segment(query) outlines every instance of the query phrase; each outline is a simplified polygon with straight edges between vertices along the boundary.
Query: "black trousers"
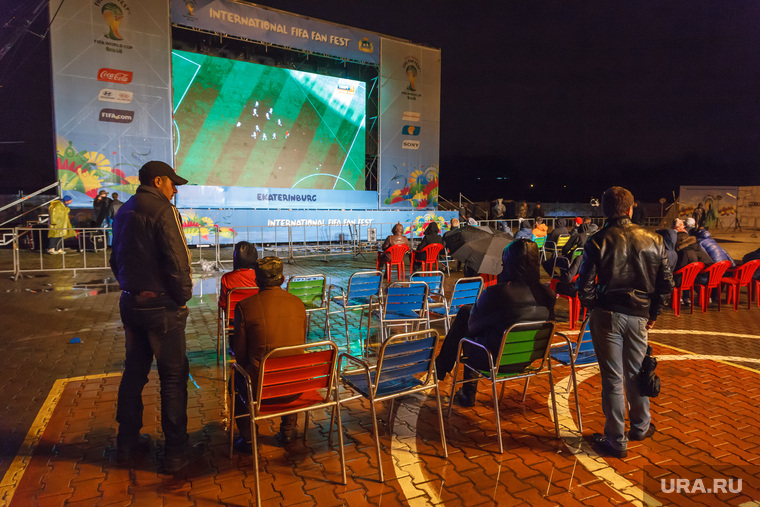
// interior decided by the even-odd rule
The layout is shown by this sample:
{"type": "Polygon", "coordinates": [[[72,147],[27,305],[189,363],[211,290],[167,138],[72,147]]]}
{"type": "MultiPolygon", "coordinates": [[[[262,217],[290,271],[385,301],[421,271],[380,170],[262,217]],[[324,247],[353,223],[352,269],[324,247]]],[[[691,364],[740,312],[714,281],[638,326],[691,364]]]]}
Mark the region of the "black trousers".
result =
{"type": "Polygon", "coordinates": [[[142,390],[146,383],[155,355],[160,381],[161,422],[165,440],[166,455],[179,454],[186,451],[188,443],[187,422],[187,385],[189,373],[189,365],[186,353],[185,328],[188,315],[188,308],[179,308],[169,296],[162,296],[151,298],[122,293],[120,304],[121,315],[126,337],[126,356],[124,373],[119,387],[116,419],[119,424],[118,445],[127,445],[136,443],[143,424],[143,413],[142,390]]]}
{"type": "MultiPolygon", "coordinates": [[[[465,305],[459,309],[456,317],[443,341],[440,351],[436,359],[436,369],[439,380],[443,380],[447,373],[451,372],[456,361],[459,344],[462,339],[468,337],[474,341],[478,341],[468,336],[468,322],[472,307],[472,305],[465,305]]],[[[478,369],[489,369],[489,363],[487,355],[482,349],[466,345],[463,348],[463,352],[466,356],[466,363],[478,369]]],[[[465,372],[469,371],[465,368],[465,372]]]]}

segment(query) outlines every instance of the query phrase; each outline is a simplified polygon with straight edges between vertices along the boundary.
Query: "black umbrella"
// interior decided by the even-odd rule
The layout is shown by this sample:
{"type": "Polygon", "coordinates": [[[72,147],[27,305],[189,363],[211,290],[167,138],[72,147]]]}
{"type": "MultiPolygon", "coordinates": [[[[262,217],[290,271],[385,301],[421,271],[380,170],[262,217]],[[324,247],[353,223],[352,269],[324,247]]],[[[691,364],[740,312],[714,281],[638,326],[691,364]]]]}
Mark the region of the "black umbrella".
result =
{"type": "Polygon", "coordinates": [[[514,240],[512,236],[505,233],[499,232],[467,242],[453,253],[452,257],[457,260],[465,262],[466,266],[474,270],[478,273],[497,275],[502,271],[502,254],[505,247],[514,240]]]}
{"type": "Polygon", "coordinates": [[[489,227],[483,226],[474,226],[466,225],[462,227],[446,233],[445,238],[446,245],[452,254],[455,252],[467,243],[482,238],[492,237],[494,233],[489,227]]]}

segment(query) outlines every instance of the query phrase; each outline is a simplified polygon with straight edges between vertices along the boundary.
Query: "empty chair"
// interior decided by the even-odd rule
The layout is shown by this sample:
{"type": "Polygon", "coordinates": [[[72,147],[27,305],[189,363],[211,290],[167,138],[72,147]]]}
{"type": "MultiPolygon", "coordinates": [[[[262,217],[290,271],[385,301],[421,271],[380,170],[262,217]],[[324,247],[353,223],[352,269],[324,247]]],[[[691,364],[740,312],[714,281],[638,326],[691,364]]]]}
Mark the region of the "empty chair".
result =
{"type": "Polygon", "coordinates": [[[393,282],[387,287],[386,292],[382,300],[374,297],[370,297],[370,310],[367,334],[367,344],[369,345],[371,326],[371,320],[373,315],[379,319],[380,333],[380,340],[383,341],[390,336],[390,327],[403,325],[406,331],[411,326],[415,331],[424,322],[429,329],[429,318],[427,309],[428,297],[428,285],[423,282],[393,282]]]}
{"type": "Polygon", "coordinates": [[[760,259],[757,260],[752,260],[727,272],[730,276],[721,278],[721,288],[726,285],[726,304],[733,298],[734,310],[738,310],[739,295],[742,287],[747,287],[748,310],[751,306],[751,289],[753,281],[754,272],[760,267],[760,259]]]}
{"type": "Polygon", "coordinates": [[[382,273],[379,271],[364,271],[352,274],[349,279],[347,288],[344,290],[341,286],[330,285],[328,293],[328,314],[340,313],[343,315],[344,325],[347,343],[347,351],[351,354],[350,343],[350,338],[348,326],[348,312],[360,310],[359,332],[361,332],[361,328],[365,310],[368,309],[371,296],[379,296],[381,293],[382,273]],[[338,306],[337,310],[329,310],[332,305],[338,306]]]}
{"type": "Polygon", "coordinates": [[[416,271],[410,277],[410,281],[425,282],[428,286],[428,310],[431,323],[432,321],[444,320],[445,312],[447,305],[447,301],[445,296],[443,287],[444,275],[442,271],[416,271]]]}
{"type": "Polygon", "coordinates": [[[286,291],[298,297],[303,302],[306,309],[307,317],[307,335],[310,330],[311,318],[312,314],[316,312],[324,312],[325,323],[324,324],[324,338],[330,339],[329,315],[328,310],[328,301],[326,295],[327,284],[325,275],[319,274],[314,275],[296,276],[290,277],[287,284],[286,291]]]}
{"type": "Polygon", "coordinates": [[[448,304],[443,307],[435,307],[430,309],[430,314],[444,317],[444,323],[446,332],[448,332],[452,321],[456,316],[460,308],[465,305],[474,304],[481,293],[485,285],[482,277],[466,277],[458,279],[455,283],[452,291],[451,300],[448,304]]]}
{"type": "Polygon", "coordinates": [[[448,456],[439,390],[435,370],[434,357],[439,336],[436,330],[428,329],[415,332],[394,335],[383,343],[380,349],[376,366],[371,366],[362,359],[346,354],[340,355],[339,370],[345,359],[350,370],[344,372],[341,376],[342,383],[356,392],[358,397],[363,397],[369,401],[376,447],[380,482],[384,480],[381,458],[381,452],[375,403],[390,400],[388,423],[388,428],[392,430],[393,402],[396,398],[417,392],[434,389],[436,394],[436,403],[438,412],[439,430],[444,457],[448,456]]]}

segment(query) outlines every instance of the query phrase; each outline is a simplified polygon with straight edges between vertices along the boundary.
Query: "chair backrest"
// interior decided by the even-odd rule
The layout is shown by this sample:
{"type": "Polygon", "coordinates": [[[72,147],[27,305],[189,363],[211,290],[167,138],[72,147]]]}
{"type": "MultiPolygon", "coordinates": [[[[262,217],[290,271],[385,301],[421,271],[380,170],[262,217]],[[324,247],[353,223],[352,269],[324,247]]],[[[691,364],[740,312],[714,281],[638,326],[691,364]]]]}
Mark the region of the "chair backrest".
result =
{"type": "Polygon", "coordinates": [[[401,313],[411,311],[417,311],[424,312],[426,309],[427,298],[429,289],[426,283],[417,281],[413,282],[393,282],[387,287],[385,301],[383,308],[383,315],[390,313],[401,313]]]}
{"type": "Polygon", "coordinates": [[[288,281],[286,291],[296,296],[303,301],[306,306],[319,307],[324,306],[326,286],[326,279],[325,275],[319,274],[314,275],[302,276],[292,276],[288,281]]]}
{"type": "Polygon", "coordinates": [[[426,246],[421,250],[426,253],[425,258],[426,262],[430,262],[435,261],[438,257],[440,253],[443,248],[443,244],[435,243],[426,246]]]}
{"type": "Polygon", "coordinates": [[[484,280],[480,277],[465,277],[456,281],[453,288],[449,310],[452,313],[456,313],[461,306],[469,304],[474,304],[484,288],[484,280]]]}
{"type": "Polygon", "coordinates": [[[478,276],[484,281],[484,287],[489,287],[495,284],[497,279],[497,275],[488,274],[484,273],[480,273],[478,276]]]}
{"type": "Polygon", "coordinates": [[[423,383],[428,383],[433,373],[435,353],[439,337],[438,333],[434,328],[418,331],[394,335],[383,343],[380,349],[378,358],[374,389],[376,394],[378,386],[394,382],[400,383],[416,375],[427,373],[426,377],[422,379],[423,383]]]}
{"type": "Polygon", "coordinates": [[[352,274],[349,278],[346,299],[355,299],[364,298],[368,299],[372,295],[376,295],[380,293],[383,274],[379,271],[365,271],[352,274]]]}
{"type": "Polygon", "coordinates": [[[502,339],[501,352],[498,362],[499,371],[519,373],[529,369],[531,373],[537,373],[543,369],[550,350],[553,338],[555,323],[551,321],[535,321],[514,324],[505,331],[502,339]],[[535,368],[530,365],[537,360],[542,361],[535,368]]]}
{"type": "Polygon", "coordinates": [[[538,237],[537,238],[534,234],[531,239],[536,243],[539,249],[543,248],[546,241],[546,236],[538,237]]]}
{"type": "Polygon", "coordinates": [[[420,271],[413,273],[410,277],[410,281],[415,281],[427,283],[430,294],[436,293],[442,295],[444,291],[443,287],[444,273],[440,271],[420,271]]]}
{"type": "Polygon", "coordinates": [[[228,290],[226,298],[226,304],[225,325],[229,326],[229,324],[234,318],[234,314],[237,303],[249,297],[258,293],[259,288],[254,286],[250,286],[248,287],[235,287],[228,290]]]}
{"type": "Polygon", "coordinates": [[[404,259],[404,255],[409,251],[409,245],[398,244],[390,246],[385,252],[389,255],[390,260],[389,262],[394,264],[397,263],[402,263],[404,259]]]}
{"type": "Polygon", "coordinates": [[[721,279],[727,270],[731,265],[730,261],[725,260],[717,262],[703,269],[701,273],[707,273],[709,276],[709,280],[707,285],[711,287],[719,285],[721,279]]]}
{"type": "Polygon", "coordinates": [[[572,257],[573,260],[577,257],[582,255],[583,253],[583,248],[578,248],[574,250],[572,257]]]}
{"type": "Polygon", "coordinates": [[[582,366],[598,363],[594,348],[589,324],[590,318],[590,312],[587,317],[582,322],[574,349],[574,356],[575,364],[582,366]]]}
{"type": "Polygon", "coordinates": [[[330,398],[335,378],[338,353],[337,345],[331,341],[321,341],[292,346],[280,347],[271,350],[262,358],[256,390],[258,403],[255,408],[255,416],[259,413],[263,401],[274,398],[313,392],[324,388],[323,403],[330,398]],[[307,351],[315,348],[322,349],[317,351],[307,351]]]}
{"type": "Polygon", "coordinates": [[[733,277],[734,278],[738,279],[740,285],[744,285],[749,284],[752,279],[755,272],[760,266],[760,259],[752,260],[740,266],[734,270],[733,277]]]}
{"type": "Polygon", "coordinates": [[[557,239],[556,243],[558,248],[560,248],[566,245],[571,235],[567,234],[561,234],[557,239]]]}
{"type": "Polygon", "coordinates": [[[694,262],[685,266],[674,273],[674,275],[679,274],[683,277],[679,288],[683,290],[687,290],[692,288],[696,277],[704,268],[704,263],[700,262],[694,262]]]}

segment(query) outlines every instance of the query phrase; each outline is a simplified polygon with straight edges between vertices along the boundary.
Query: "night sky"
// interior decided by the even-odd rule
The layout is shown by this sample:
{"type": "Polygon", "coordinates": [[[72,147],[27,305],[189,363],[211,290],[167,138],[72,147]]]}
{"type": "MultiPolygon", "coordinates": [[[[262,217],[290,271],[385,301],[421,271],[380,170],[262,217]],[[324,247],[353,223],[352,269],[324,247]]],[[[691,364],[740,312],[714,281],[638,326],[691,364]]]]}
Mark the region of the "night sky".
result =
{"type": "Polygon", "coordinates": [[[257,3],[296,13],[378,32],[442,49],[441,196],[455,199],[460,191],[472,199],[505,198],[550,201],[586,201],[613,184],[628,186],[641,201],[671,200],[679,185],[760,185],[760,2],[691,1],[659,2],[502,2],[383,1],[379,2],[280,0],[257,3]]]}

